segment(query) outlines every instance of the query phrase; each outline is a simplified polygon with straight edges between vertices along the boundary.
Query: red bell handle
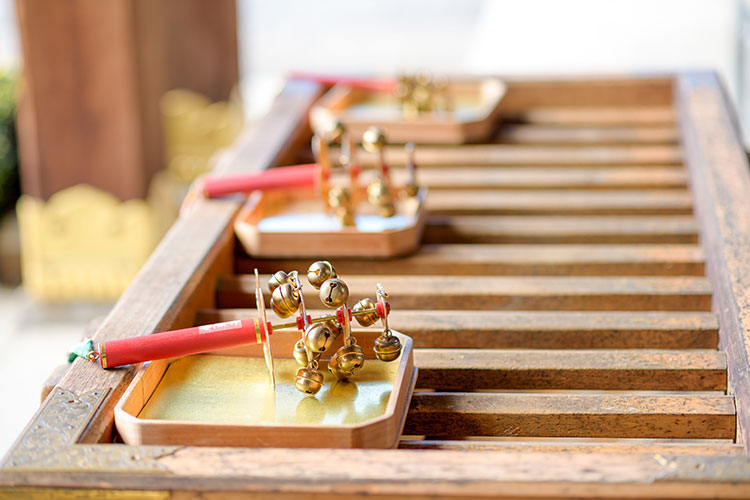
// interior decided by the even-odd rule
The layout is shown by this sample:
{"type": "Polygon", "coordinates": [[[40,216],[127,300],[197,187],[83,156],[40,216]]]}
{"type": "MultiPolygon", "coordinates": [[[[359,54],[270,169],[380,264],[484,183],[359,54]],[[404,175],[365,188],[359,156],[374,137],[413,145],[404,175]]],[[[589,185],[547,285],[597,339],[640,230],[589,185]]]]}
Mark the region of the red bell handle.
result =
{"type": "Polygon", "coordinates": [[[273,331],[270,323],[264,324],[262,320],[252,318],[200,326],[137,337],[106,341],[99,344],[100,361],[103,369],[152,360],[176,357],[251,344],[263,343],[273,331]]]}
{"type": "Polygon", "coordinates": [[[213,198],[235,193],[246,193],[256,190],[265,190],[285,188],[314,186],[318,180],[320,173],[320,167],[316,164],[305,164],[276,168],[257,172],[215,177],[207,177],[202,179],[200,189],[206,197],[213,198]]]}
{"type": "Polygon", "coordinates": [[[289,80],[299,80],[316,82],[322,85],[331,86],[339,84],[358,89],[389,93],[394,91],[398,83],[392,79],[384,79],[368,78],[334,75],[296,72],[289,75],[289,80]]]}

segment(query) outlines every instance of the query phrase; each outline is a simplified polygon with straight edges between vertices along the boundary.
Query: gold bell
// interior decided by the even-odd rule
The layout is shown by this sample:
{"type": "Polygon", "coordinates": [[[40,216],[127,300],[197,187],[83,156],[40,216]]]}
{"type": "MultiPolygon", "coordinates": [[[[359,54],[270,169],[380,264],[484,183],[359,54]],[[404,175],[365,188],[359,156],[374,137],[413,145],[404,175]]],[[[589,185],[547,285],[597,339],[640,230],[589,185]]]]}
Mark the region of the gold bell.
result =
{"type": "Polygon", "coordinates": [[[338,349],[330,361],[334,362],[341,371],[352,373],[363,366],[365,358],[364,352],[360,346],[356,344],[349,345],[345,345],[338,349]]]}
{"type": "Polygon", "coordinates": [[[323,324],[330,330],[333,335],[334,340],[340,336],[343,332],[343,329],[341,325],[339,325],[337,321],[333,319],[328,319],[323,324]]]}
{"type": "Polygon", "coordinates": [[[317,352],[321,353],[326,351],[332,344],[335,338],[335,337],[325,324],[321,323],[316,323],[307,327],[305,331],[305,342],[308,348],[312,352],[317,352]]]}
{"type": "Polygon", "coordinates": [[[352,377],[353,373],[350,371],[346,371],[341,368],[338,361],[338,359],[335,354],[328,364],[328,370],[337,380],[342,381],[347,380],[352,377]]]}
{"type": "Polygon", "coordinates": [[[349,189],[339,186],[333,186],[328,193],[328,203],[331,208],[333,208],[336,216],[344,226],[350,226],[354,225],[354,214],[352,208],[352,201],[349,189]]]}
{"type": "Polygon", "coordinates": [[[402,349],[402,345],[400,341],[396,336],[383,334],[376,338],[373,349],[378,359],[385,362],[396,360],[399,356],[402,349]]]}
{"type": "Polygon", "coordinates": [[[307,271],[307,276],[308,280],[313,287],[317,289],[320,289],[324,282],[329,279],[337,277],[335,269],[329,261],[316,261],[310,265],[307,271]]]}
{"type": "Polygon", "coordinates": [[[366,327],[373,325],[378,320],[378,316],[376,312],[371,312],[364,314],[358,314],[367,309],[376,309],[376,304],[369,298],[363,298],[353,306],[352,311],[357,321],[361,326],[366,327]]]}
{"type": "Polygon", "coordinates": [[[268,288],[271,293],[280,286],[285,283],[291,283],[291,279],[286,272],[282,271],[278,271],[273,274],[270,278],[268,282],[268,288]]]}
{"type": "Polygon", "coordinates": [[[344,187],[340,186],[334,186],[329,189],[328,195],[328,201],[330,206],[334,208],[342,207],[347,208],[351,205],[351,194],[349,190],[344,187]]]}
{"type": "Polygon", "coordinates": [[[329,142],[335,142],[339,140],[345,132],[345,128],[343,124],[340,120],[333,120],[328,123],[323,133],[325,139],[329,142]]]}
{"type": "Polygon", "coordinates": [[[295,387],[300,391],[307,394],[313,395],[320,391],[323,385],[324,377],[323,373],[319,370],[312,368],[301,368],[297,373],[295,381],[295,387]]]}
{"type": "Polygon", "coordinates": [[[298,364],[304,367],[307,366],[309,361],[307,356],[307,352],[304,341],[300,340],[294,345],[293,356],[295,360],[296,360],[298,364]]]}
{"type": "Polygon", "coordinates": [[[299,294],[290,283],[284,283],[272,291],[271,306],[274,311],[279,317],[284,318],[291,316],[296,312],[300,304],[300,298],[299,294]]]}
{"type": "Polygon", "coordinates": [[[320,286],[319,297],[323,304],[330,308],[337,308],[346,303],[349,296],[348,286],[341,280],[337,278],[332,278],[327,280],[320,286]]]}
{"type": "Polygon", "coordinates": [[[367,189],[368,199],[372,205],[377,206],[380,216],[385,217],[390,217],[395,215],[395,207],[393,195],[390,187],[379,177],[368,185],[367,189]]]}
{"type": "Polygon", "coordinates": [[[386,144],[386,138],[382,130],[376,126],[371,126],[363,133],[362,140],[363,148],[367,151],[373,153],[379,152],[386,144]]]}

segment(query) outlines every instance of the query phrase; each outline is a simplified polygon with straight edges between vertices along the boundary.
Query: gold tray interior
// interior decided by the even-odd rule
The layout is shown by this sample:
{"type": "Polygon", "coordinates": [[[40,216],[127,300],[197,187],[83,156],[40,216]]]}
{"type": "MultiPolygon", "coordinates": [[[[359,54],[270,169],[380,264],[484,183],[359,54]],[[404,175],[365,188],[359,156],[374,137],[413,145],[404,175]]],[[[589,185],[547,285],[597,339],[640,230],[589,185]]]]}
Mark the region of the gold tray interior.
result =
{"type": "Polygon", "coordinates": [[[264,359],[256,357],[242,357],[206,354],[190,356],[172,361],[151,397],[138,416],[142,419],[169,420],[198,422],[250,424],[265,423],[294,424],[320,424],[329,425],[358,424],[384,415],[398,372],[399,362],[384,362],[368,359],[352,380],[347,382],[337,381],[327,370],[327,362],[321,362],[321,369],[325,375],[325,385],[315,397],[308,396],[295,389],[294,382],[299,365],[292,359],[275,359],[275,368],[277,381],[275,392],[271,386],[264,359]]]}

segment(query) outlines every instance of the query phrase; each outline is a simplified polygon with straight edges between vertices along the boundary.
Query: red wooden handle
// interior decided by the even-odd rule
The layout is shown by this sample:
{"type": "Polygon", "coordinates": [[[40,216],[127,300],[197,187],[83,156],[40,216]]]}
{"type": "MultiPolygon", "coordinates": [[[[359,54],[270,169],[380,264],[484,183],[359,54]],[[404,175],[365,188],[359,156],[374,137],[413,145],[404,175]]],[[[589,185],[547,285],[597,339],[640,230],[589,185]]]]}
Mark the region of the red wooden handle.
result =
{"type": "Polygon", "coordinates": [[[104,369],[151,360],[182,356],[243,345],[260,343],[266,340],[268,335],[272,332],[270,324],[263,325],[259,319],[244,319],[171,331],[138,337],[101,342],[99,346],[101,364],[104,369]]]}
{"type": "Polygon", "coordinates": [[[306,73],[295,72],[290,75],[289,79],[297,80],[312,81],[324,85],[331,86],[339,84],[358,89],[389,93],[394,91],[397,85],[397,81],[390,79],[381,79],[333,75],[306,73]]]}
{"type": "Polygon", "coordinates": [[[259,172],[240,174],[218,177],[207,177],[202,180],[202,191],[206,197],[212,198],[234,193],[245,193],[257,190],[264,190],[284,188],[314,186],[319,174],[319,167],[316,163],[276,168],[259,172]]]}

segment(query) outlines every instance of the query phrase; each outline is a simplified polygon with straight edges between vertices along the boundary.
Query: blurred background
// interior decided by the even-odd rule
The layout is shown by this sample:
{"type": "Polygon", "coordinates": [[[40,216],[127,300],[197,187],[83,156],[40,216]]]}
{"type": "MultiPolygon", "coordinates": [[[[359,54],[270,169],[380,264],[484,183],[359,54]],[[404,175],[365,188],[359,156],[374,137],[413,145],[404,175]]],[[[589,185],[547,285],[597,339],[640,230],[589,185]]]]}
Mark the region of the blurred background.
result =
{"type": "Polygon", "coordinates": [[[200,0],[0,0],[0,281],[0,395],[6,411],[0,412],[0,454],[5,451],[39,405],[41,387],[54,368],[65,362],[67,350],[106,313],[170,225],[190,182],[210,168],[212,154],[227,146],[265,112],[290,72],[379,75],[418,71],[439,74],[545,75],[663,73],[693,69],[711,69],[720,73],[743,127],[744,141],[750,144],[750,0],[530,0],[523,2],[507,0],[320,1],[200,0]]]}

